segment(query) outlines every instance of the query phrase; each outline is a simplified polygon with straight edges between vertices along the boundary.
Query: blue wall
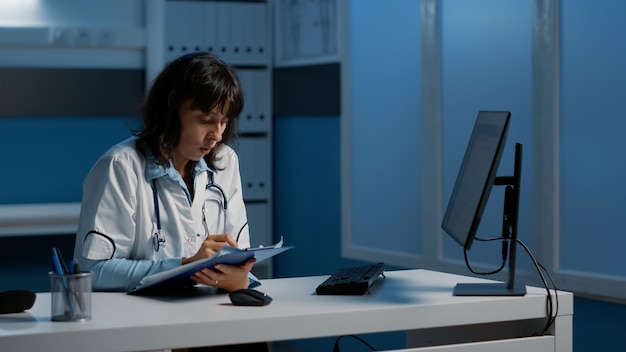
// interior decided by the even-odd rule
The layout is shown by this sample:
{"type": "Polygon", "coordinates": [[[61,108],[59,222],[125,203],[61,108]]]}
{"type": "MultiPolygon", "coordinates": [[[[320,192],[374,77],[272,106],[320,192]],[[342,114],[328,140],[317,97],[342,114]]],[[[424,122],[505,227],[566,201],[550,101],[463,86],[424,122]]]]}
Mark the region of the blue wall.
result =
{"type": "Polygon", "coordinates": [[[43,203],[80,202],[82,194],[82,181],[98,157],[112,145],[130,136],[132,128],[136,128],[140,122],[133,117],[70,117],[66,118],[34,117],[0,117],[0,148],[3,152],[0,188],[0,204],[43,203]]]}
{"type": "Polygon", "coordinates": [[[274,224],[275,234],[284,236],[288,243],[297,243],[295,249],[275,258],[276,267],[274,276],[281,277],[315,275],[331,272],[340,266],[354,263],[354,261],[343,260],[340,256],[340,233],[341,229],[340,204],[339,118],[331,116],[299,117],[276,118],[274,125],[274,177],[275,201],[274,224]],[[318,253],[323,253],[319,259],[314,256],[318,253]]]}
{"type": "Polygon", "coordinates": [[[561,181],[560,188],[561,205],[560,213],[562,234],[578,236],[578,240],[562,240],[559,244],[561,269],[625,277],[626,273],[624,262],[623,249],[626,244],[626,236],[616,234],[623,233],[623,226],[612,219],[622,219],[626,213],[626,189],[623,184],[626,173],[626,139],[623,138],[626,122],[623,106],[626,96],[624,85],[626,78],[626,42],[623,35],[626,31],[626,22],[622,19],[626,9],[626,2],[618,0],[590,1],[561,1],[561,103],[561,181]]]}

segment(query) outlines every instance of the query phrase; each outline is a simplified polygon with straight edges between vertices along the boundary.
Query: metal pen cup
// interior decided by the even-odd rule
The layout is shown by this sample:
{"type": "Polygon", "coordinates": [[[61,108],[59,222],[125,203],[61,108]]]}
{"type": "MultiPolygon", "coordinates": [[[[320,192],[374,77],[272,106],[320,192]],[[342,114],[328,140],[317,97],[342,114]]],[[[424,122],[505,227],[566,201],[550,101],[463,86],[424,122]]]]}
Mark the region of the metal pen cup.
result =
{"type": "Polygon", "coordinates": [[[51,321],[81,321],[90,320],[92,316],[91,304],[92,290],[92,272],[80,272],[73,274],[57,274],[50,271],[51,285],[51,321]]]}

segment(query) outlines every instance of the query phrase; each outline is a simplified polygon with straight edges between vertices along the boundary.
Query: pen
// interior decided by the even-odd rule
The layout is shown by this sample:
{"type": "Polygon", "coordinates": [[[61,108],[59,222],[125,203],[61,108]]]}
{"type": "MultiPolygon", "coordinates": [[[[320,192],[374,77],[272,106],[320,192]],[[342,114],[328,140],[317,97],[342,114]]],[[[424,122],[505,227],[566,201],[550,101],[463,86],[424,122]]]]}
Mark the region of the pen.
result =
{"type": "Polygon", "coordinates": [[[59,250],[57,247],[53,247],[53,250],[55,253],[61,268],[61,272],[60,273],[64,274],[68,274],[68,268],[64,260],[64,259],[59,250]]]}
{"type": "MultiPolygon", "coordinates": [[[[76,294],[76,298],[78,302],[81,313],[85,313],[85,302],[82,289],[80,289],[74,294],[76,294]]],[[[72,274],[80,274],[81,272],[78,263],[74,259],[70,261],[70,269],[72,274]]]]}
{"type": "Polygon", "coordinates": [[[73,317],[74,313],[73,305],[71,304],[70,289],[66,279],[63,275],[67,274],[63,266],[62,257],[59,255],[60,253],[56,247],[53,247],[52,252],[53,271],[57,274],[61,275],[61,279],[63,286],[63,291],[62,293],[67,306],[66,309],[66,313],[73,317]]]}
{"type": "Polygon", "coordinates": [[[66,273],[62,266],[58,251],[55,246],[52,250],[52,257],[53,271],[57,274],[62,275],[66,273]]]}
{"type": "Polygon", "coordinates": [[[70,260],[68,268],[68,274],[71,274],[69,275],[76,273],[75,268],[75,262],[72,258],[72,260],[70,260]]]}

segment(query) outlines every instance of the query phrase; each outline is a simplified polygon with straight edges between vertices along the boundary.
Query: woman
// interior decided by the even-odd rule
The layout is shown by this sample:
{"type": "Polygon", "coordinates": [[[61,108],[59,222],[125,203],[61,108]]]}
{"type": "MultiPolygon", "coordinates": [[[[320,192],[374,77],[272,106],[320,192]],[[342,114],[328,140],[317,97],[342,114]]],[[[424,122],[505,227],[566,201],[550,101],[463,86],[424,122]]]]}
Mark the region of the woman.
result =
{"type": "MultiPolygon", "coordinates": [[[[224,246],[249,247],[250,243],[237,154],[228,145],[236,135],[234,123],[243,108],[243,96],[238,78],[232,68],[208,53],[193,53],[178,58],[165,67],[155,80],[143,104],[143,126],[134,136],[114,146],[98,159],[84,181],[82,204],[74,254],[82,269],[93,271],[93,290],[125,291],[135,287],[143,277],[211,256],[224,246]]],[[[230,291],[249,287],[248,275],[255,260],[251,259],[240,266],[216,265],[217,270],[203,269],[191,277],[195,282],[230,291]]]]}

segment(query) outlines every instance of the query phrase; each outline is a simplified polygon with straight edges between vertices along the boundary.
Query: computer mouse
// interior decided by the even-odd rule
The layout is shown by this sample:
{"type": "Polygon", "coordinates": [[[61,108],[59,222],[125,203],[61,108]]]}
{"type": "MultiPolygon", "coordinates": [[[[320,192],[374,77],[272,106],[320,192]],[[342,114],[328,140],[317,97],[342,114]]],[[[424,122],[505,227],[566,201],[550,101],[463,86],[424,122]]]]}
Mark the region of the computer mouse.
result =
{"type": "Polygon", "coordinates": [[[0,314],[5,314],[18,313],[30,309],[33,305],[36,299],[36,293],[30,290],[10,290],[6,291],[0,292],[0,314]]]}
{"type": "Polygon", "coordinates": [[[241,289],[233,291],[229,294],[230,299],[233,305],[242,306],[264,306],[270,304],[272,300],[272,298],[266,294],[254,289],[248,288],[246,289],[241,289]]]}

